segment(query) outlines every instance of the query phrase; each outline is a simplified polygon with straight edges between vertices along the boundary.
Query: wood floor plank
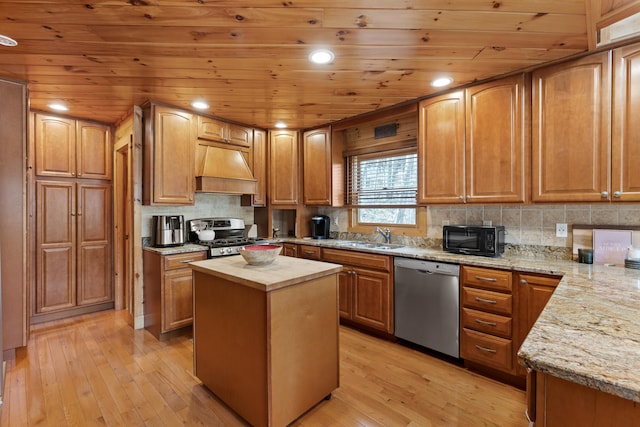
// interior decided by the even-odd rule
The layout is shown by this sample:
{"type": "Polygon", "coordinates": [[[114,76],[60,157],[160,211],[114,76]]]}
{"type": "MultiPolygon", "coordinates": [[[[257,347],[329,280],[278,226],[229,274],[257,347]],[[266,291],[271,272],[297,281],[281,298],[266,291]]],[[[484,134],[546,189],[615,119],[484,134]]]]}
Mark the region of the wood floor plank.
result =
{"type": "MultiPolygon", "coordinates": [[[[193,375],[193,345],[188,336],[180,336],[161,342],[144,330],[133,330],[127,323],[126,313],[111,310],[32,326],[28,347],[16,350],[16,358],[7,362],[7,389],[0,419],[0,426],[52,426],[59,427],[83,425],[122,426],[195,426],[244,427],[248,425],[205,387],[193,375]]],[[[345,327],[340,327],[340,387],[332,393],[331,399],[320,402],[291,426],[309,427],[470,426],[525,426],[525,397],[522,391],[466,370],[460,365],[399,344],[381,340],[345,327]]]]}

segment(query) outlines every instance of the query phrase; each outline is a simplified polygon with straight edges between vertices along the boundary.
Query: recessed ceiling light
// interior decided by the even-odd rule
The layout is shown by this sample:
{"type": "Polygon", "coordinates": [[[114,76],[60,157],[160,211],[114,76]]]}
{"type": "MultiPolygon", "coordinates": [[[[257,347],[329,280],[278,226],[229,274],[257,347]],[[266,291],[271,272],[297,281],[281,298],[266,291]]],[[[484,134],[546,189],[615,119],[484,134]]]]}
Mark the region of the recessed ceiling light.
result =
{"type": "Polygon", "coordinates": [[[453,79],[449,77],[442,77],[436,79],[431,82],[431,85],[435,87],[443,87],[448,85],[452,83],[453,79]]]}
{"type": "Polygon", "coordinates": [[[275,122],[275,127],[278,128],[283,129],[281,128],[286,128],[287,126],[287,124],[283,122],[277,122],[276,124],[275,122]]]}
{"type": "Polygon", "coordinates": [[[10,47],[14,47],[18,45],[18,42],[10,37],[0,34],[0,45],[10,47]]]}
{"type": "Polygon", "coordinates": [[[326,64],[330,63],[334,60],[335,56],[333,52],[329,50],[325,49],[319,49],[315,50],[309,54],[309,60],[317,64],[326,64]]]}
{"type": "Polygon", "coordinates": [[[51,109],[59,111],[68,111],[68,108],[64,105],[60,103],[52,103],[48,105],[51,109]]]}
{"type": "Polygon", "coordinates": [[[210,107],[209,104],[203,101],[193,101],[191,104],[194,108],[199,109],[207,109],[210,107]]]}

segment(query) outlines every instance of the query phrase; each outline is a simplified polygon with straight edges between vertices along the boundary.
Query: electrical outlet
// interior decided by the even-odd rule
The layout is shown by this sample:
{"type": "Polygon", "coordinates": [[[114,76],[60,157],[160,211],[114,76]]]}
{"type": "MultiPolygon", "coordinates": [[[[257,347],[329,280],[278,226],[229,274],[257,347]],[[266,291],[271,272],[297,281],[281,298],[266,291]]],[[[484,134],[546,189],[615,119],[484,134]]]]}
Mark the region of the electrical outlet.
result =
{"type": "Polygon", "coordinates": [[[450,221],[448,220],[442,220],[442,226],[445,226],[450,225],[450,221]]]}
{"type": "Polygon", "coordinates": [[[557,223],[556,226],[556,237],[567,237],[568,235],[568,227],[566,223],[557,223]]]}
{"type": "Polygon", "coordinates": [[[492,220],[483,220],[483,225],[486,226],[492,226],[492,220]]]}

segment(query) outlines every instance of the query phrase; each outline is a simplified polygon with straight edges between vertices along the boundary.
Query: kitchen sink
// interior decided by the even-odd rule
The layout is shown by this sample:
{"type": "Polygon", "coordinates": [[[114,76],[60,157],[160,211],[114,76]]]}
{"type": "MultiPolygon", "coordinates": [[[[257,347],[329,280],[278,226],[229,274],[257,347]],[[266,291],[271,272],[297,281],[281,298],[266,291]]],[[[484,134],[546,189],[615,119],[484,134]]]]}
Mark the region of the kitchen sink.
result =
{"type": "Polygon", "coordinates": [[[388,250],[396,249],[404,247],[404,245],[396,244],[381,243],[377,243],[354,241],[345,241],[341,242],[336,242],[336,245],[344,247],[361,248],[373,249],[388,250]]]}

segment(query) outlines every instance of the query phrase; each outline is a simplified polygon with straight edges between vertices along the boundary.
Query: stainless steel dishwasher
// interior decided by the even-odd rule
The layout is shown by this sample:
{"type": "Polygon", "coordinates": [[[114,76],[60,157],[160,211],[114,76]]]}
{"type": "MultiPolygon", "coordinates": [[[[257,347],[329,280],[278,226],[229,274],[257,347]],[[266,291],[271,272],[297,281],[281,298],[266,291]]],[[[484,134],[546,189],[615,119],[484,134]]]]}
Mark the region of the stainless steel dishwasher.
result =
{"type": "Polygon", "coordinates": [[[394,289],[395,336],[408,341],[459,359],[459,265],[396,257],[394,261],[394,272],[395,278],[394,289]]]}

